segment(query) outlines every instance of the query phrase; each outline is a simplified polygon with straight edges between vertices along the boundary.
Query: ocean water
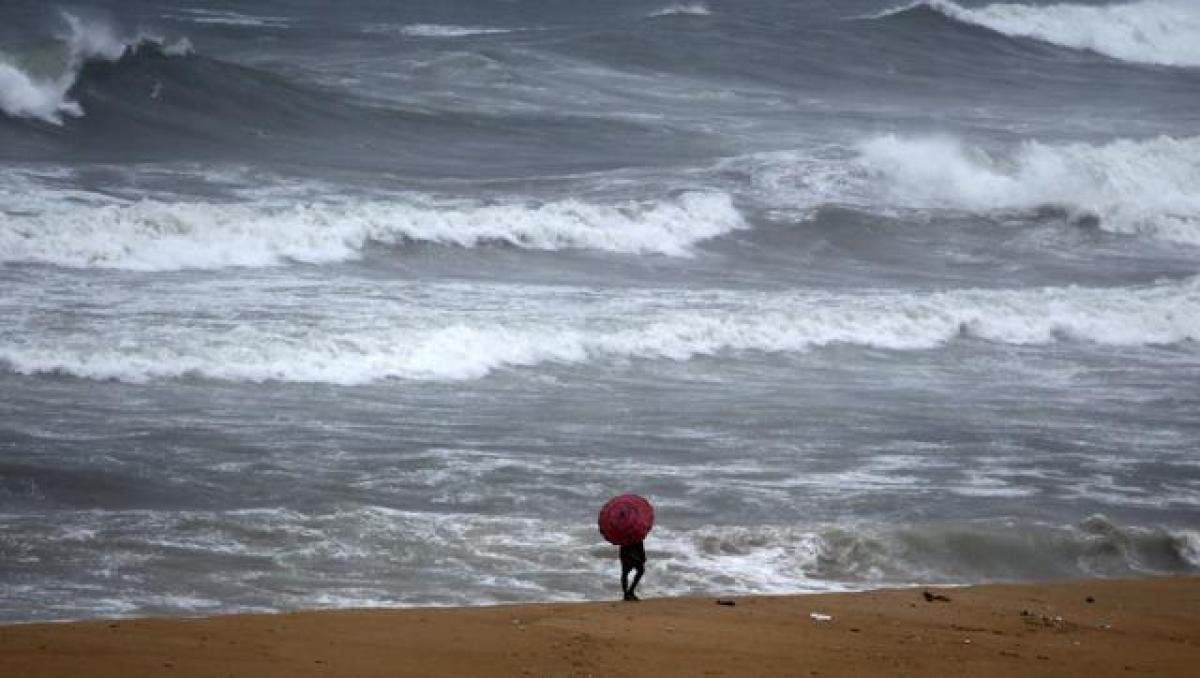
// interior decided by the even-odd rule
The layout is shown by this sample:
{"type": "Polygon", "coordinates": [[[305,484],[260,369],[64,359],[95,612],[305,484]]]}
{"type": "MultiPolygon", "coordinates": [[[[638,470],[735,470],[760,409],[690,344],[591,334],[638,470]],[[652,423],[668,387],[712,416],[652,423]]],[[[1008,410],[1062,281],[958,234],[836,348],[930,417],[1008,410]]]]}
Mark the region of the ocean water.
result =
{"type": "Polygon", "coordinates": [[[6,0],[0,8],[0,621],[616,598],[618,564],[594,526],[597,508],[612,494],[638,491],[656,503],[646,596],[793,592],[1200,571],[1200,2],[978,2],[870,0],[613,0],[302,1],[6,0]]]}

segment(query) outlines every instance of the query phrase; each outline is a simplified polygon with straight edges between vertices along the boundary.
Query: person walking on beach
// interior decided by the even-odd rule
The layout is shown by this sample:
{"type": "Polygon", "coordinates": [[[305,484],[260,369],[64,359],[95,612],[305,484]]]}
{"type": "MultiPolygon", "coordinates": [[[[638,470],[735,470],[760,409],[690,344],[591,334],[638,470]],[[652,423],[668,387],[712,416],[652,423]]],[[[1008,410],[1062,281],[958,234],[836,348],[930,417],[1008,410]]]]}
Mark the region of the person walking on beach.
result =
{"type": "Polygon", "coordinates": [[[643,497],[633,494],[624,494],[611,499],[601,508],[598,518],[598,524],[601,533],[607,541],[618,546],[621,565],[621,583],[624,601],[637,601],[636,589],[644,574],[646,558],[643,542],[654,525],[654,511],[652,505],[643,497]],[[631,584],[629,581],[629,573],[636,571],[631,584]]]}
{"type": "Polygon", "coordinates": [[[639,601],[635,591],[644,573],[646,558],[643,542],[639,541],[633,544],[621,546],[619,552],[622,570],[621,581],[624,601],[639,601]],[[636,573],[631,584],[628,583],[628,574],[635,569],[636,573]]]}

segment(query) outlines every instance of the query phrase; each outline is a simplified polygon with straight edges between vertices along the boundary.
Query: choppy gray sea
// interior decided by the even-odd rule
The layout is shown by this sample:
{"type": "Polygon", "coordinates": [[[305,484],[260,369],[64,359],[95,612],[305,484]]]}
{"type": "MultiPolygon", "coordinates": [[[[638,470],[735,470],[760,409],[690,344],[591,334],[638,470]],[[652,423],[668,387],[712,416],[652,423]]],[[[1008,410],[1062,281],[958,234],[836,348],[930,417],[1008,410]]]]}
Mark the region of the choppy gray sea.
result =
{"type": "Polygon", "coordinates": [[[616,555],[595,530],[595,512],[609,495],[637,491],[657,506],[645,595],[765,593],[1200,571],[1200,4],[1187,0],[1109,2],[834,0],[300,1],[6,0],[0,10],[0,621],[323,608],[602,599],[618,593],[616,555]]]}

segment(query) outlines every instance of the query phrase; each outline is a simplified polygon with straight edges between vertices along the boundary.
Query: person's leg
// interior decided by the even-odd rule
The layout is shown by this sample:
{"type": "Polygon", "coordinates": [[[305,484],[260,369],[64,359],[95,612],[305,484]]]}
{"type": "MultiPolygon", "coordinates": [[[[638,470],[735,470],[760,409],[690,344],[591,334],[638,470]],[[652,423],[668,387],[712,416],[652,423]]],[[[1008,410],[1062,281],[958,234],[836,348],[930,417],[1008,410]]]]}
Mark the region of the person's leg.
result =
{"type": "Polygon", "coordinates": [[[628,575],[631,569],[631,566],[625,562],[622,562],[621,582],[623,598],[627,600],[629,599],[628,575]]]}
{"type": "Polygon", "coordinates": [[[632,583],[625,591],[625,599],[635,601],[640,599],[635,595],[635,590],[639,583],[644,573],[644,566],[640,563],[633,566],[637,570],[632,583]]]}

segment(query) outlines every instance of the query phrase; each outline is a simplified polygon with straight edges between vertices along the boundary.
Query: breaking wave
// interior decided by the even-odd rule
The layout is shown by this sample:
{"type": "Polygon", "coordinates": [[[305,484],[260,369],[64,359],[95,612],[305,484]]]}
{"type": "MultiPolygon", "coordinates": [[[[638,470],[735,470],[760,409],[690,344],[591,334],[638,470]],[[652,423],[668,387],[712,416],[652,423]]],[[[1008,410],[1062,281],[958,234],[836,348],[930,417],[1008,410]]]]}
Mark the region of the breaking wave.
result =
{"type": "Polygon", "coordinates": [[[1200,246],[1200,154],[1200,137],[1176,138],[1163,136],[1142,140],[1121,139],[1101,145],[1080,143],[1054,144],[1031,140],[1010,146],[982,147],[951,136],[920,136],[890,134],[866,138],[853,147],[832,146],[816,150],[774,152],[734,158],[715,166],[715,171],[747,183],[747,200],[789,220],[810,218],[824,204],[888,213],[900,210],[941,210],[1023,216],[1049,209],[1080,225],[1093,226],[1105,231],[1200,246]]]}
{"type": "MultiPolygon", "coordinates": [[[[493,243],[534,250],[586,249],[628,254],[689,256],[700,243],[750,226],[738,205],[810,211],[824,204],[838,204],[872,210],[940,210],[1019,214],[1051,208],[1077,222],[1110,232],[1200,246],[1200,137],[1120,140],[1103,145],[1026,142],[1012,147],[984,148],[954,138],[883,135],[820,158],[786,152],[742,158],[734,180],[748,187],[736,196],[716,190],[686,192],[660,199],[602,203],[571,199],[542,202],[515,198],[505,202],[449,201],[416,194],[397,198],[321,200],[312,198],[231,203],[156,200],[124,201],[91,193],[40,188],[29,182],[0,189],[8,212],[0,211],[0,262],[43,263],[71,267],[155,271],[284,265],[290,262],[327,263],[359,259],[372,244],[431,243],[469,248],[493,243]]],[[[707,182],[719,186],[731,176],[731,166],[719,166],[707,182]]]]}
{"type": "MultiPolygon", "coordinates": [[[[260,612],[298,609],[605,599],[614,555],[576,515],[533,517],[445,511],[405,511],[379,506],[344,506],[331,511],[304,512],[290,509],[68,511],[50,518],[20,517],[10,521],[30,531],[17,550],[35,563],[85,561],[95,568],[84,577],[97,585],[65,587],[60,576],[34,565],[0,603],[0,619],[15,620],[260,612]],[[171,572],[214,559],[223,566],[207,578],[183,582],[171,572]],[[403,576],[416,571],[429,585],[412,587],[403,576]],[[112,587],[115,570],[137,584],[112,587]],[[309,574],[332,570],[340,573],[335,581],[309,574]],[[449,573],[443,563],[449,557],[458,565],[449,573]],[[576,576],[561,576],[568,567],[576,576]]],[[[1074,524],[986,521],[950,521],[901,526],[866,522],[840,524],[656,527],[649,551],[656,564],[654,590],[663,596],[761,594],[867,589],[884,586],[956,584],[1065,578],[1195,574],[1200,567],[1187,553],[1195,533],[1156,526],[1121,525],[1096,514],[1074,524]]]]}
{"type": "Polygon", "coordinates": [[[1200,66],[1200,4],[1186,0],[1151,0],[1103,5],[1068,4],[1032,5],[1013,3],[997,3],[975,8],[968,8],[950,0],[926,0],[885,14],[890,15],[920,7],[927,7],[955,20],[984,27],[1010,36],[1031,38],[1070,48],[1088,50],[1126,61],[1171,66],[1200,66]]]}
{"type": "Polygon", "coordinates": [[[83,107],[69,95],[85,64],[90,61],[117,62],[129,53],[146,48],[158,49],[167,56],[181,56],[191,52],[191,44],[184,38],[170,44],[160,38],[144,35],[131,39],[125,39],[119,36],[112,27],[100,22],[86,22],[67,12],[59,13],[68,31],[60,37],[62,53],[60,67],[56,73],[40,73],[22,65],[18,59],[0,52],[0,111],[9,116],[35,119],[61,126],[65,116],[78,117],[84,115],[83,107]]]}
{"type": "MultiPolygon", "coordinates": [[[[503,312],[483,311],[459,289],[427,293],[420,303],[385,303],[370,296],[352,304],[349,292],[323,305],[311,299],[274,301],[314,309],[303,324],[226,324],[224,307],[229,301],[162,293],[166,304],[192,309],[187,316],[140,306],[137,300],[110,303],[113,315],[89,319],[86,334],[42,332],[32,343],[18,324],[0,336],[0,359],[10,370],[24,374],[51,373],[135,382],[190,376],[232,381],[283,381],[358,384],[383,379],[420,380],[474,380],[506,368],[635,359],[681,361],[727,353],[794,353],[839,344],[899,351],[930,350],[964,338],[1018,346],[1073,341],[1119,346],[1169,345],[1200,340],[1200,278],[1139,288],[1052,288],[1021,290],[963,290],[934,293],[779,293],[659,291],[574,299],[563,289],[544,294],[521,287],[509,290],[503,312]]],[[[243,305],[246,314],[267,319],[279,314],[259,301],[243,305]]],[[[24,322],[40,322],[26,314],[24,322]]]]}
{"type": "Polygon", "coordinates": [[[1077,217],[1097,218],[1100,228],[1118,233],[1145,234],[1167,240],[1200,245],[1200,139],[1160,137],[1143,141],[1120,140],[1101,146],[1082,144],[1051,145],[1029,140],[1009,152],[993,152],[950,138],[912,138],[889,135],[874,138],[861,145],[859,163],[871,182],[871,190],[889,204],[903,207],[978,210],[1034,209],[1046,206],[1062,207],[1077,217]]]}
{"type": "Polygon", "coordinates": [[[593,249],[624,253],[686,256],[694,243],[746,226],[727,194],[693,192],[662,201],[633,201],[608,205],[571,200],[541,203],[438,205],[419,198],[409,202],[312,203],[270,207],[258,205],[143,201],[121,203],[73,204],[47,197],[43,209],[0,216],[0,261],[49,263],[66,266],[154,271],[237,266],[270,266],[288,262],[323,263],[357,259],[369,243],[393,244],[414,241],[469,247],[491,242],[538,250],[593,249]]]}
{"type": "MultiPolygon", "coordinates": [[[[1195,532],[1117,525],[1103,515],[1093,515],[1074,525],[1008,525],[992,523],[930,524],[884,530],[877,526],[832,526],[822,529],[781,526],[703,528],[681,533],[656,533],[682,572],[704,573],[706,579],[721,576],[747,592],[787,592],[805,588],[860,587],[919,582],[968,583],[1002,580],[1035,580],[1051,578],[1193,573],[1200,567],[1194,552],[1195,532]]],[[[711,582],[694,588],[712,591],[711,582]]]]}

